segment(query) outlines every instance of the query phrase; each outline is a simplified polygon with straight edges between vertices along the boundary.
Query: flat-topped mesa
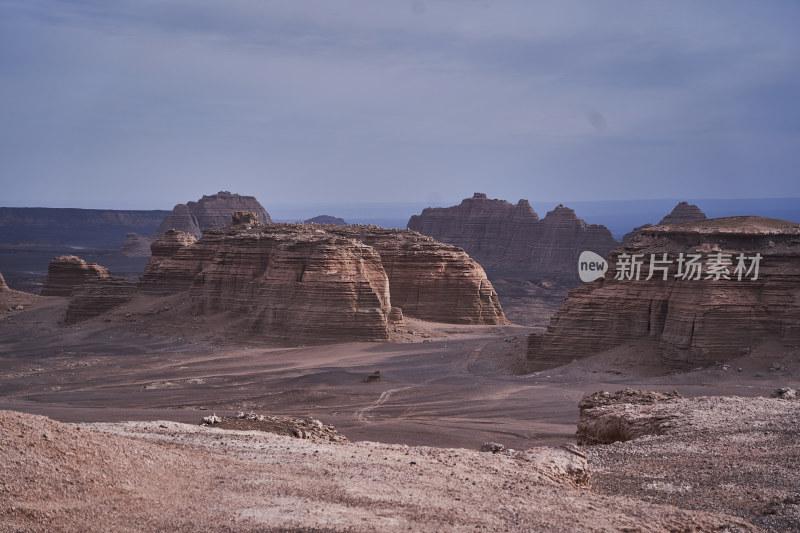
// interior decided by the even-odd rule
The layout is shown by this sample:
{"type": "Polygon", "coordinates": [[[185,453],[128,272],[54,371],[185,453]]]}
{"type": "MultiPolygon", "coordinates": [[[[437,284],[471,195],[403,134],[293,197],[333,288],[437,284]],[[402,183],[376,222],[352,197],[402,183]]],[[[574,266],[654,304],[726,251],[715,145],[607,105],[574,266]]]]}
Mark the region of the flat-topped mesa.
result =
{"type": "Polygon", "coordinates": [[[581,252],[591,250],[605,257],[617,243],[608,229],[603,226],[588,224],[576,216],[573,210],[560,205],[540,220],[528,201],[523,199],[515,205],[503,200],[489,199],[483,193],[476,193],[472,198],[463,200],[460,205],[447,208],[425,208],[421,214],[410,217],[408,228],[442,241],[462,248],[485,269],[491,278],[519,277],[534,281],[553,280],[573,287],[579,283],[576,265],[581,252]]]}
{"type": "Polygon", "coordinates": [[[41,296],[57,296],[70,297],[74,288],[82,284],[104,279],[110,279],[111,275],[108,269],[95,263],[88,263],[79,257],[71,255],[57,257],[51,260],[48,267],[48,274],[41,291],[41,296]]]}
{"type": "MultiPolygon", "coordinates": [[[[700,220],[704,220],[707,218],[705,214],[697,205],[689,204],[684,200],[675,206],[671,212],[661,219],[657,225],[668,225],[681,223],[700,220]]],[[[642,229],[653,227],[653,224],[648,223],[637,227],[630,232],[624,235],[622,241],[624,243],[629,241],[636,237],[642,229]]]]}
{"type": "Polygon", "coordinates": [[[159,238],[168,231],[173,229],[191,234],[196,238],[200,237],[204,231],[225,227],[230,225],[233,214],[238,211],[255,213],[261,223],[271,223],[270,216],[255,197],[235,194],[225,191],[221,191],[213,195],[205,195],[197,202],[191,201],[185,204],[177,204],[162,222],[155,234],[145,238],[133,232],[127,236],[122,248],[122,252],[128,255],[149,256],[149,244],[159,238]]]}
{"type": "Polygon", "coordinates": [[[750,352],[764,341],[776,341],[787,346],[800,345],[800,224],[761,217],[729,217],[646,228],[633,240],[612,251],[605,277],[571,291],[564,305],[552,319],[545,334],[529,336],[528,358],[534,369],[556,367],[630,342],[645,341],[668,368],[685,369],[729,359],[750,352]]]}
{"type": "Polygon", "coordinates": [[[496,296],[482,269],[461,250],[407,230],[389,230],[378,227],[292,224],[269,224],[265,225],[240,225],[206,232],[200,240],[191,243],[181,232],[169,233],[153,245],[153,254],[141,281],[142,291],[155,294],[165,294],[190,290],[193,313],[200,315],[226,312],[238,319],[237,328],[248,336],[283,343],[339,342],[351,340],[386,340],[403,315],[452,323],[479,324],[502,324],[506,322],[496,296]]]}

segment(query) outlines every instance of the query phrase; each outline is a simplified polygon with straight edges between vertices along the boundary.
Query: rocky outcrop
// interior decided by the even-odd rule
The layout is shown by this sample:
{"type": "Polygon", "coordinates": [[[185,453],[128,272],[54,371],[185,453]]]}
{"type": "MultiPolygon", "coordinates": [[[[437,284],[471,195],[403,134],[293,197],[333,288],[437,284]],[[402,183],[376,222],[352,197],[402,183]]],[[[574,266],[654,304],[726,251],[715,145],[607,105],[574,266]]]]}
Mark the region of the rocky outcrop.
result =
{"type": "Polygon", "coordinates": [[[5,291],[9,290],[9,288],[6,283],[4,278],[3,277],[1,272],[0,275],[0,291],[5,291]]]}
{"type": "Polygon", "coordinates": [[[95,317],[107,312],[132,299],[136,293],[136,283],[114,278],[101,279],[75,287],[72,293],[64,322],[67,324],[71,324],[95,317]]]}
{"type": "Polygon", "coordinates": [[[230,226],[232,214],[237,211],[246,211],[255,213],[263,224],[271,222],[270,217],[255,197],[233,194],[227,191],[221,191],[214,195],[205,195],[197,202],[190,201],[186,204],[178,204],[160,226],[159,231],[162,234],[171,229],[187,232],[199,238],[203,231],[230,226]]]}
{"type": "Polygon", "coordinates": [[[310,223],[330,225],[347,225],[347,222],[341,218],[328,215],[320,215],[306,220],[305,219],[304,223],[310,223]]]}
{"type": "Polygon", "coordinates": [[[506,323],[497,295],[481,266],[469,257],[462,249],[441,243],[430,237],[406,230],[392,230],[374,227],[370,228],[355,226],[351,230],[329,226],[327,231],[359,239],[377,250],[389,280],[392,305],[401,308],[404,314],[416,318],[437,322],[471,324],[501,324],[506,323]]]}
{"type": "Polygon", "coordinates": [[[584,397],[579,403],[579,418],[576,435],[577,443],[584,445],[609,444],[615,442],[624,442],[648,435],[662,435],[670,431],[675,425],[676,413],[674,409],[663,410],[650,408],[641,409],[637,406],[651,406],[677,402],[682,396],[676,392],[666,393],[625,389],[614,393],[598,392],[584,397]]]}
{"type": "Polygon", "coordinates": [[[48,274],[41,292],[41,296],[58,296],[69,297],[72,293],[74,288],[82,284],[112,278],[108,269],[95,263],[89,263],[76,256],[59,256],[50,261],[48,268],[48,274]]]}
{"type": "MultiPolygon", "coordinates": [[[[313,231],[275,231],[271,230],[210,231],[197,243],[181,251],[190,253],[195,249],[203,250],[203,254],[211,258],[195,276],[190,289],[193,315],[227,313],[238,319],[236,329],[243,336],[281,344],[323,343],[345,340],[387,340],[391,326],[389,316],[391,308],[388,279],[382,267],[380,257],[374,249],[355,240],[313,231]]],[[[153,270],[148,264],[148,271],[152,276],[153,270]]]]}
{"type": "Polygon", "coordinates": [[[195,315],[227,313],[237,321],[237,330],[247,336],[280,343],[337,342],[347,340],[385,340],[404,315],[435,321],[470,324],[501,324],[506,322],[495,293],[481,267],[462,250],[408,230],[392,230],[371,226],[326,226],[299,224],[239,225],[208,231],[196,243],[188,233],[170,231],[152,245],[153,254],[141,279],[141,290],[153,294],[168,294],[189,290],[195,315]]]}
{"type": "Polygon", "coordinates": [[[572,209],[559,205],[541,220],[526,200],[521,200],[515,205],[503,200],[489,199],[483,193],[476,193],[472,198],[463,200],[458,206],[443,208],[425,208],[421,214],[410,217],[408,228],[462,248],[485,269],[491,279],[521,278],[533,281],[551,280],[571,286],[579,284],[577,268],[578,257],[582,251],[591,250],[605,257],[617,243],[606,227],[587,223],[577,217],[572,209]]]}
{"type": "MultiPolygon", "coordinates": [[[[704,212],[698,206],[682,201],[676,205],[670,213],[663,218],[657,225],[667,225],[702,220],[707,218],[704,212]]],[[[637,227],[623,236],[622,242],[628,242],[638,235],[641,230],[647,228],[654,226],[648,223],[637,227]]]]}
{"type": "Polygon", "coordinates": [[[791,347],[800,344],[800,224],[758,217],[732,217],[645,228],[637,238],[612,251],[606,276],[571,291],[564,305],[552,318],[546,334],[529,336],[528,357],[533,368],[556,367],[630,342],[647,340],[668,369],[686,369],[747,354],[757,345],[769,339],[791,347]]]}
{"type": "Polygon", "coordinates": [[[271,222],[269,215],[254,196],[243,196],[225,191],[221,191],[213,195],[205,195],[197,202],[191,201],[186,204],[177,204],[161,223],[157,232],[147,237],[134,233],[128,234],[122,248],[122,253],[129,255],[146,256],[150,254],[149,245],[170,230],[176,230],[188,233],[198,239],[205,230],[225,227],[230,225],[232,215],[237,211],[251,212],[256,214],[261,223],[267,223],[271,222]]]}
{"type": "Polygon", "coordinates": [[[140,279],[140,288],[144,293],[156,295],[178,293],[189,289],[195,277],[213,258],[214,249],[202,247],[190,247],[198,240],[189,233],[176,230],[169,230],[151,245],[151,256],[143,274],[140,279]]]}

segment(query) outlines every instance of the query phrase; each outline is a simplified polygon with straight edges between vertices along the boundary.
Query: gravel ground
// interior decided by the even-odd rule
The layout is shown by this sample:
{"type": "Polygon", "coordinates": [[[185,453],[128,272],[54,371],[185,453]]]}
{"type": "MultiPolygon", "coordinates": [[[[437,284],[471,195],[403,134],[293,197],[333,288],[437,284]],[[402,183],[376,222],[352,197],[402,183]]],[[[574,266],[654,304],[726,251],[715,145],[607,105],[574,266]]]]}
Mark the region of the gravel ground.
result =
{"type": "Polygon", "coordinates": [[[0,472],[0,531],[492,531],[758,531],[744,520],[730,516],[646,502],[622,495],[601,494],[586,487],[590,476],[582,453],[568,448],[535,448],[521,452],[485,453],[463,449],[416,447],[365,442],[353,443],[303,439],[257,431],[235,431],[171,422],[139,422],[72,425],[29,414],[0,410],[0,452],[5,466],[0,472]]]}

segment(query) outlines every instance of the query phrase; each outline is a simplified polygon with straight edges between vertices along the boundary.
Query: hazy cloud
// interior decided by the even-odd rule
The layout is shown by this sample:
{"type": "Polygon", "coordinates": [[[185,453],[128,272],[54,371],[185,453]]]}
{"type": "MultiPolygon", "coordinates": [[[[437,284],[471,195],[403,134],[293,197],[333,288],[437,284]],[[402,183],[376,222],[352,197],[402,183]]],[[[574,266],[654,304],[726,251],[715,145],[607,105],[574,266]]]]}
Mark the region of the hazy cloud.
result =
{"type": "Polygon", "coordinates": [[[663,197],[800,196],[800,107],[794,104],[800,83],[798,22],[800,10],[795,2],[663,2],[329,1],[185,0],[70,1],[0,0],[0,175],[3,205],[45,205],[161,207],[222,189],[256,195],[263,201],[354,201],[456,199],[482,189],[494,197],[563,200],[663,197]]]}

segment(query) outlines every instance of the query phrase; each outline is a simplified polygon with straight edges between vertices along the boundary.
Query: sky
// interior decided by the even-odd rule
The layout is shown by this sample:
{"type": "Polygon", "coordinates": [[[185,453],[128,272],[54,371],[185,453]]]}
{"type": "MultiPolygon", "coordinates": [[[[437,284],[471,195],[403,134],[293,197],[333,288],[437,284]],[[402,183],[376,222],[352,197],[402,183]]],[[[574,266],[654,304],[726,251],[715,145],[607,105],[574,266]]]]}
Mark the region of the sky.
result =
{"type": "Polygon", "coordinates": [[[478,191],[512,201],[577,201],[676,198],[800,198],[800,1],[693,1],[334,0],[114,0],[0,0],[0,205],[164,210],[221,190],[256,196],[267,209],[274,203],[422,202],[447,205],[478,191]]]}

